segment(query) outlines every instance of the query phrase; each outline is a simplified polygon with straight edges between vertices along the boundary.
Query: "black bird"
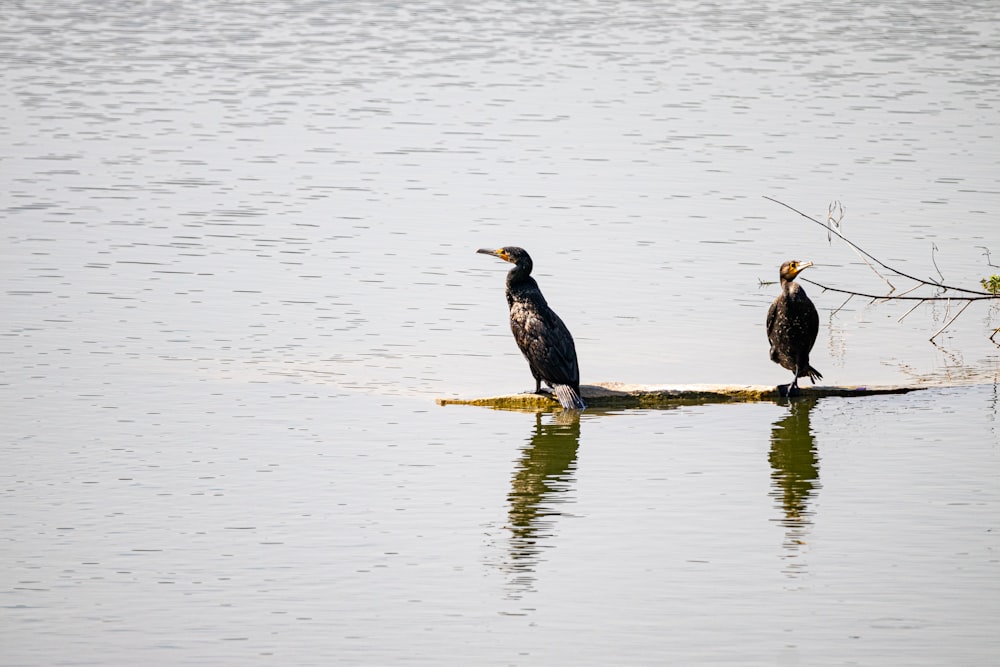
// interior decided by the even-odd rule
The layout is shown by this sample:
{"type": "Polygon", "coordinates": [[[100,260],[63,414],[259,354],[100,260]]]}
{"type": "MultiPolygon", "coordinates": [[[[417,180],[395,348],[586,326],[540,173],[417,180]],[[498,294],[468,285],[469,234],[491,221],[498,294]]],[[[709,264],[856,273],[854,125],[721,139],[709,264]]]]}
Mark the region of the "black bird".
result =
{"type": "Polygon", "coordinates": [[[766,322],[767,334],[770,345],[770,357],[772,361],[795,373],[794,377],[786,392],[790,395],[798,388],[798,378],[808,376],[813,383],[822,379],[822,374],[809,364],[809,354],[817,337],[819,326],[819,318],[817,310],[801,286],[793,281],[804,269],[813,266],[812,262],[787,261],[781,265],[779,273],[782,291],[769,308],[766,322]]]}
{"type": "Polygon", "coordinates": [[[476,252],[494,256],[514,264],[506,278],[506,296],[510,311],[510,326],[515,339],[530,368],[536,382],[535,393],[540,393],[543,380],[549,386],[563,407],[569,409],[582,409],[586,406],[580,395],[579,370],[574,341],[568,329],[555,312],[549,307],[536,282],[530,275],[533,265],[530,255],[521,247],[505,247],[497,250],[481,249],[476,252]]]}

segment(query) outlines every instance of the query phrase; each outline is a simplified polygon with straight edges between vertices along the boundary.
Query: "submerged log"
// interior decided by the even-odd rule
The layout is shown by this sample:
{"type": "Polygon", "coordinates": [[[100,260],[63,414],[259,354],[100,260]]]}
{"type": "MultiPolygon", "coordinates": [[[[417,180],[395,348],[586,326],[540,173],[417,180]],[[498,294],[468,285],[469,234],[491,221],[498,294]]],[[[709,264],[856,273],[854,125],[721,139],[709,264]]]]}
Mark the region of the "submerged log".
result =
{"type": "MultiPolygon", "coordinates": [[[[581,386],[581,394],[589,407],[652,407],[691,404],[770,401],[785,397],[787,385],[774,386],[766,385],[718,385],[702,384],[680,385],[644,385],[613,382],[603,382],[581,386]]],[[[438,405],[470,405],[509,409],[544,409],[559,407],[559,402],[547,394],[522,393],[472,399],[446,398],[437,398],[438,405]]],[[[800,386],[797,397],[812,399],[833,396],[851,397],[888,394],[902,394],[921,389],[921,387],[893,386],[800,386]]]]}

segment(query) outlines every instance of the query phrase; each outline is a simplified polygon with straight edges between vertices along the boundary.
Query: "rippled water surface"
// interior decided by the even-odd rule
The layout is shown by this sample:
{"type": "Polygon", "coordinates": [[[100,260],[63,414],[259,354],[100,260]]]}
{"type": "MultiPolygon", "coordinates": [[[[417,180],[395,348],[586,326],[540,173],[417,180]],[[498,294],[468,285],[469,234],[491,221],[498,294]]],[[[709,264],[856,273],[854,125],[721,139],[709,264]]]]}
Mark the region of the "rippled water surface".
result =
{"type": "Polygon", "coordinates": [[[532,379],[507,330],[502,263],[474,249],[518,244],[531,251],[541,288],[577,338],[583,381],[778,384],[788,375],[768,360],[763,320],[782,260],[815,261],[807,275],[822,283],[880,293],[887,287],[849,248],[766,195],[824,220],[831,200],[847,207],[840,229],[871,253],[907,272],[973,288],[999,268],[1000,24],[994,3],[773,3],[766,8],[705,3],[219,3],[25,2],[0,12],[0,209],[0,396],[4,466],[0,476],[0,662],[7,664],[248,664],[986,664],[1000,651],[998,438],[996,308],[977,302],[929,344],[959,306],[868,303],[807,286],[823,320],[813,362],[831,384],[914,384],[928,389],[902,396],[539,414],[434,405],[434,398],[528,390],[532,379]]]}

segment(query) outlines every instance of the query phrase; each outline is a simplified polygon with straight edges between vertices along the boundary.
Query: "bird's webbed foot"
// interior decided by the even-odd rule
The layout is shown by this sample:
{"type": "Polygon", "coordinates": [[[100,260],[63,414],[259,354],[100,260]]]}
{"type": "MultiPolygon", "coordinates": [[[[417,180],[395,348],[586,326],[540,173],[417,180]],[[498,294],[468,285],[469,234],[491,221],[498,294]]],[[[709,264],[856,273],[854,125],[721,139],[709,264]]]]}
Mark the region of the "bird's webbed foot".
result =
{"type": "Polygon", "coordinates": [[[785,398],[792,398],[800,395],[800,390],[796,382],[780,385],[779,384],[776,388],[780,397],[785,398]]]}

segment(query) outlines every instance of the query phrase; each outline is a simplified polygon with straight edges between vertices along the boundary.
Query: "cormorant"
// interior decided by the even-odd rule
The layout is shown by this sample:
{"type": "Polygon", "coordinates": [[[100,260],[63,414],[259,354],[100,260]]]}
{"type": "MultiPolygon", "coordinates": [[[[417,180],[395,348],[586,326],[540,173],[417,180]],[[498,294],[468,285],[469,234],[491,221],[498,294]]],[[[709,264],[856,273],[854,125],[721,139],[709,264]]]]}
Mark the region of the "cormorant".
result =
{"type": "Polygon", "coordinates": [[[821,373],[809,365],[809,354],[817,337],[819,326],[819,318],[817,310],[801,286],[793,281],[804,269],[813,266],[812,262],[787,261],[782,264],[779,272],[782,292],[771,305],[767,315],[766,326],[771,360],[794,373],[794,378],[787,390],[788,396],[798,389],[798,378],[808,376],[813,383],[822,379],[821,373]]]}
{"type": "Polygon", "coordinates": [[[506,276],[506,296],[510,311],[510,326],[516,342],[527,361],[536,382],[535,393],[541,393],[542,380],[549,386],[563,407],[569,409],[582,409],[586,406],[580,395],[578,362],[573,339],[568,329],[555,312],[549,307],[536,282],[530,275],[533,265],[530,255],[521,247],[505,247],[497,250],[480,249],[476,252],[494,256],[515,265],[506,276]]]}

